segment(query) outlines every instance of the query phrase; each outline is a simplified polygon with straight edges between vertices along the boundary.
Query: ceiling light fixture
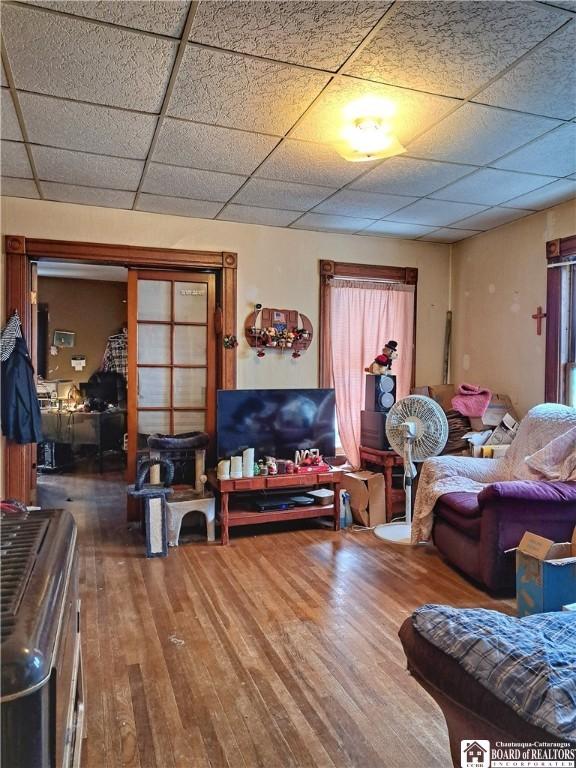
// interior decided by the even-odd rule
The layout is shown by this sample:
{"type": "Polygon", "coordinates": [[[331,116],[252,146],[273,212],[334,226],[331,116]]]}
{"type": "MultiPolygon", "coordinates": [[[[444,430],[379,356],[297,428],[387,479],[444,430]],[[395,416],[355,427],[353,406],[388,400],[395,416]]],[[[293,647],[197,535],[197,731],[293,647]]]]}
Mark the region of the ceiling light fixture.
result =
{"type": "Polygon", "coordinates": [[[340,133],[341,140],[336,143],[335,147],[339,154],[345,159],[352,162],[362,162],[394,156],[407,151],[392,132],[392,126],[390,120],[395,111],[394,105],[382,99],[367,97],[350,104],[343,110],[344,125],[340,133]]]}

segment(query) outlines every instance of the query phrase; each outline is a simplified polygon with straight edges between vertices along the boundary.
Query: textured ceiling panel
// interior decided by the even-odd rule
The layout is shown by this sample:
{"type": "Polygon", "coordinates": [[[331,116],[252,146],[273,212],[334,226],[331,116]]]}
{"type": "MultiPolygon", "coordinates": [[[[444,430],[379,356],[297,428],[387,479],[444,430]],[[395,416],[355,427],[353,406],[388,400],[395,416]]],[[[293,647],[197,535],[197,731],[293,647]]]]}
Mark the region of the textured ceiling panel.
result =
{"type": "Polygon", "coordinates": [[[368,235],[413,239],[434,231],[435,227],[381,220],[376,222],[364,230],[361,234],[368,235]]]}
{"type": "Polygon", "coordinates": [[[175,116],[242,129],[274,134],[285,134],[328,81],[329,76],[315,71],[239,55],[203,49],[189,43],[184,55],[169,106],[168,114],[175,116]]]}
{"type": "Polygon", "coordinates": [[[33,7],[4,5],[2,11],[3,34],[15,82],[17,88],[53,95],[151,112],[159,112],[177,48],[177,42],[49,12],[33,7]]]}
{"type": "Polygon", "coordinates": [[[141,193],[135,207],[137,210],[158,213],[190,217],[207,218],[213,218],[223,206],[220,202],[213,202],[147,194],[141,193]]]}
{"type": "Polygon", "coordinates": [[[494,207],[483,212],[453,223],[456,228],[479,230],[487,230],[510,222],[530,214],[533,211],[525,210],[515,210],[498,207],[494,207]]]}
{"type": "Polygon", "coordinates": [[[294,211],[281,210],[232,204],[228,204],[224,209],[216,218],[231,221],[283,227],[287,226],[295,220],[300,214],[294,211]]]}
{"type": "Polygon", "coordinates": [[[190,39],[200,43],[277,60],[335,71],[349,56],[382,16],[391,2],[303,2],[299,0],[255,2],[251,0],[219,0],[219,2],[200,2],[192,27],[190,39]]]}
{"type": "Polygon", "coordinates": [[[6,88],[1,88],[1,133],[3,139],[18,141],[22,141],[23,138],[10,91],[6,88]]]}
{"type": "Polygon", "coordinates": [[[475,203],[493,206],[543,186],[551,181],[550,177],[532,175],[487,168],[474,173],[434,193],[429,197],[445,200],[475,203]]]}
{"type": "Polygon", "coordinates": [[[314,212],[351,216],[355,215],[370,218],[378,219],[408,205],[416,200],[416,198],[349,190],[341,190],[315,208],[314,212]]]}
{"type": "Polygon", "coordinates": [[[570,17],[567,13],[528,2],[497,3],[469,0],[465,2],[400,2],[388,13],[381,29],[346,71],[358,77],[450,96],[465,97],[515,61],[519,57],[555,30],[570,17]]]}
{"type": "Polygon", "coordinates": [[[283,182],[252,178],[247,183],[235,198],[234,203],[252,206],[272,207],[285,210],[306,211],[313,207],[332,194],[334,190],[326,187],[283,182]]]}
{"type": "Polygon", "coordinates": [[[559,176],[564,176],[576,172],[576,123],[563,125],[539,138],[524,147],[493,163],[495,167],[506,169],[559,176]]]}
{"type": "Polygon", "coordinates": [[[481,165],[486,164],[559,125],[558,121],[547,118],[527,115],[468,103],[444,120],[437,126],[409,145],[408,150],[411,155],[457,162],[464,162],[481,165]]]}
{"type": "Polygon", "coordinates": [[[60,182],[67,184],[122,190],[136,190],[138,186],[144,166],[144,161],[109,157],[36,145],[32,145],[32,153],[39,179],[60,182]]]}
{"type": "Polygon", "coordinates": [[[157,116],[125,111],[103,106],[76,102],[23,92],[19,92],[19,99],[29,140],[34,143],[82,151],[139,159],[145,159],[149,150],[157,120],[157,116]]]}
{"type": "Polygon", "coordinates": [[[436,230],[428,235],[424,235],[421,240],[425,241],[447,243],[451,243],[471,237],[480,232],[477,230],[463,230],[446,228],[442,228],[436,230]]]}
{"type": "Polygon", "coordinates": [[[290,137],[325,143],[331,143],[341,139],[340,133],[342,128],[343,111],[351,103],[366,97],[376,98],[392,102],[395,108],[395,114],[391,121],[394,132],[399,139],[404,144],[458,105],[458,101],[441,97],[345,77],[341,77],[334,80],[325,90],[292,133],[290,137]]]}
{"type": "Polygon", "coordinates": [[[406,208],[391,214],[387,218],[397,221],[438,227],[449,225],[458,220],[484,210],[486,206],[465,203],[449,202],[426,199],[421,199],[406,208]]]}
{"type": "Polygon", "coordinates": [[[280,144],[258,170],[256,175],[266,178],[339,187],[353,180],[359,175],[375,165],[381,161],[376,161],[369,163],[353,163],[345,160],[330,146],[309,142],[296,141],[287,139],[280,144]]]}
{"type": "Polygon", "coordinates": [[[3,196],[9,196],[39,199],[39,194],[35,182],[32,180],[27,179],[11,178],[2,177],[0,181],[0,191],[3,196]]]}
{"type": "Polygon", "coordinates": [[[22,143],[2,140],[1,145],[1,171],[3,176],[8,176],[29,179],[34,178],[31,170],[25,145],[22,143]]]}
{"type": "Polygon", "coordinates": [[[334,215],[327,215],[316,213],[307,213],[292,225],[291,228],[300,229],[307,229],[325,231],[332,231],[354,233],[365,228],[374,221],[368,218],[350,217],[342,217],[334,215]]]}
{"type": "Polygon", "coordinates": [[[351,188],[377,192],[382,192],[414,196],[423,196],[473,171],[473,167],[469,166],[414,159],[406,157],[395,157],[385,161],[379,166],[351,184],[351,188]]]}
{"type": "Polygon", "coordinates": [[[197,200],[226,202],[239,188],[245,181],[245,177],[220,173],[152,163],[149,167],[142,187],[143,191],[176,197],[191,198],[197,200]]]}
{"type": "Polygon", "coordinates": [[[183,29],[190,0],[121,0],[59,0],[32,0],[32,4],[47,7],[55,10],[140,30],[179,38],[183,29]]]}
{"type": "Polygon", "coordinates": [[[135,192],[85,187],[42,181],[40,185],[45,199],[55,201],[124,209],[131,209],[135,198],[135,192]]]}
{"type": "Polygon", "coordinates": [[[278,142],[279,138],[226,128],[166,118],[163,122],[153,156],[154,160],[176,165],[248,175],[260,164],[278,142]]]}
{"type": "Polygon", "coordinates": [[[551,183],[539,189],[506,202],[505,207],[536,210],[541,210],[559,204],[568,200],[576,198],[576,180],[563,179],[551,183]]]}
{"type": "Polygon", "coordinates": [[[513,109],[565,119],[572,119],[576,114],[576,79],[574,75],[576,68],[576,19],[556,33],[506,74],[478,95],[475,101],[513,109]]]}

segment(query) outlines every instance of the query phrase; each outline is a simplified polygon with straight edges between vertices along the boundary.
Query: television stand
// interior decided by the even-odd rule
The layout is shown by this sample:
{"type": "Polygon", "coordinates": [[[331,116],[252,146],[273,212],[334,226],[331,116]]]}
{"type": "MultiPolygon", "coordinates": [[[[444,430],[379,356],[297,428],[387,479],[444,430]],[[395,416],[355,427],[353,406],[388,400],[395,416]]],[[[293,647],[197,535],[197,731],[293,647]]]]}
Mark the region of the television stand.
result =
{"type": "Polygon", "coordinates": [[[229,528],[237,526],[252,525],[289,520],[324,517],[333,517],[334,530],[340,530],[340,501],[339,492],[343,474],[342,470],[268,476],[257,476],[249,478],[218,480],[214,471],[208,473],[208,482],[218,494],[220,499],[219,519],[221,526],[221,540],[223,545],[229,544],[229,528]],[[314,489],[319,487],[330,487],[334,492],[334,503],[327,505],[297,506],[282,510],[255,511],[243,503],[243,494],[261,491],[282,491],[286,493],[305,493],[305,489],[314,489]]]}

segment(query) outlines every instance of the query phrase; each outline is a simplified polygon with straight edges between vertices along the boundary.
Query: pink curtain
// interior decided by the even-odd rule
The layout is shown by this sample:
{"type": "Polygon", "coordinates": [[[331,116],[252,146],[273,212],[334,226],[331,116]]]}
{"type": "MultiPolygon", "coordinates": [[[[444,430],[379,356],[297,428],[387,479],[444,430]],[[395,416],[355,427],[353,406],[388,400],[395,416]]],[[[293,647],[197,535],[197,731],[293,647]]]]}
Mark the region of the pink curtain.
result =
{"type": "Polygon", "coordinates": [[[371,364],[388,340],[396,340],[398,344],[398,358],[393,362],[392,371],[397,377],[397,400],[409,394],[412,369],[414,302],[414,287],[398,284],[390,284],[371,281],[339,280],[335,278],[330,285],[330,319],[331,377],[336,395],[336,409],[339,434],[344,452],[353,466],[359,466],[360,424],[360,413],[364,406],[366,368],[371,364]]]}

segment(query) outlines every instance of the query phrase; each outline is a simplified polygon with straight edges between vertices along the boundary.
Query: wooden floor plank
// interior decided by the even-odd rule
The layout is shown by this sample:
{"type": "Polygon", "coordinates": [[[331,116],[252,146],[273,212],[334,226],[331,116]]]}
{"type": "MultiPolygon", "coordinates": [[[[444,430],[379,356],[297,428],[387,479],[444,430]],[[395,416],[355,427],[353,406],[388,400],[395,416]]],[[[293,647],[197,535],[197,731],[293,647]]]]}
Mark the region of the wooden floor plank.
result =
{"type": "Polygon", "coordinates": [[[381,542],[370,533],[335,532],[314,522],[234,532],[229,548],[197,541],[170,551],[167,559],[145,559],[142,535],[124,524],[125,486],[120,475],[41,477],[38,496],[45,507],[68,507],[78,522],[81,563],[82,625],[87,694],[87,735],[83,752],[83,768],[377,768],[448,767],[450,761],[446,728],[439,709],[407,673],[397,631],[403,619],[420,604],[431,602],[512,610],[511,602],[489,598],[444,563],[432,547],[400,547],[381,542]]]}

